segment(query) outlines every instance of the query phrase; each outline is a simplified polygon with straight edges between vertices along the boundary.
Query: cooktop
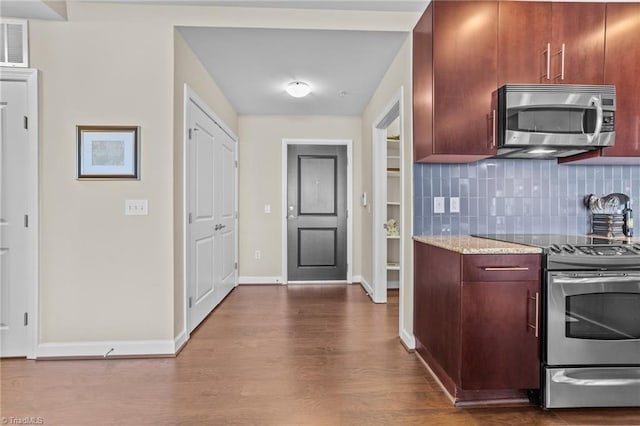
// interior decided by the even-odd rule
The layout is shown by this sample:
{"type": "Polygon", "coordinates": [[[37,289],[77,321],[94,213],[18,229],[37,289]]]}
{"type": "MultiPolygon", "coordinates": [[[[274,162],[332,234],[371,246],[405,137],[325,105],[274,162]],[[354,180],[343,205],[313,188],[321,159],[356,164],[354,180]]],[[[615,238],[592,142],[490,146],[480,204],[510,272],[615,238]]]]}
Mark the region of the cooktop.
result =
{"type": "Polygon", "coordinates": [[[550,234],[478,234],[471,236],[482,238],[508,242],[544,248],[548,248],[555,245],[559,246],[568,245],[578,246],[591,245],[617,245],[626,244],[626,241],[612,240],[605,238],[572,235],[550,234]]]}

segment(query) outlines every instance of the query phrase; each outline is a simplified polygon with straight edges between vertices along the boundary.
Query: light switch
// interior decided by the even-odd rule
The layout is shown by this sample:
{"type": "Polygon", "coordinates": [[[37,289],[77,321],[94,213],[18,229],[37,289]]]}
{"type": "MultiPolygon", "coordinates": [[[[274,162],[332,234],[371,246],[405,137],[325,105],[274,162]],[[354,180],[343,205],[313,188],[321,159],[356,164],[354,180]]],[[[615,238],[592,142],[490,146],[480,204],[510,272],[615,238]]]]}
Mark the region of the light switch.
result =
{"type": "Polygon", "coordinates": [[[459,197],[451,197],[450,200],[450,212],[453,213],[459,213],[460,211],[460,201],[459,197]]]}
{"type": "Polygon", "coordinates": [[[445,211],[445,198],[443,197],[434,197],[434,213],[444,213],[445,211]]]}
{"type": "Polygon", "coordinates": [[[144,199],[139,199],[135,200],[125,200],[125,215],[148,215],[148,200],[144,199]]]}
{"type": "Polygon", "coordinates": [[[264,213],[269,214],[271,213],[271,208],[270,204],[265,204],[264,207],[264,213]]]}

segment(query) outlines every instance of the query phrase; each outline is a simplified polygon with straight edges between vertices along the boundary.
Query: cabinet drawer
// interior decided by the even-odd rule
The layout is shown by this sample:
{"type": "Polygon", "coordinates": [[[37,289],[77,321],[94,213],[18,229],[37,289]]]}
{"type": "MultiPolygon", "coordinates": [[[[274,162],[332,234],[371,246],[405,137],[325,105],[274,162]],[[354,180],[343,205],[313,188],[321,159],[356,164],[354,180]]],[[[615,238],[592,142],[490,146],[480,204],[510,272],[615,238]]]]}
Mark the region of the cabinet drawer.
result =
{"type": "Polygon", "coordinates": [[[506,255],[499,254],[495,255],[463,255],[463,281],[483,281],[487,282],[502,281],[537,281],[540,277],[541,256],[536,254],[518,255],[506,255]]]}

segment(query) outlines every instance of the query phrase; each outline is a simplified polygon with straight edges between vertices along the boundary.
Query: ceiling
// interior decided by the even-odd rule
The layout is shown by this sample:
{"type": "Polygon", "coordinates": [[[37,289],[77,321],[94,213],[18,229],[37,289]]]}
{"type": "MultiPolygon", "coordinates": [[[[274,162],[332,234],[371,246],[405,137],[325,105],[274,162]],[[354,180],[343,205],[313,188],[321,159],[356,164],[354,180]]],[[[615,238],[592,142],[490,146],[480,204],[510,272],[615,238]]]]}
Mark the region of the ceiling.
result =
{"type": "Polygon", "coordinates": [[[67,18],[66,9],[66,0],[0,0],[0,16],[7,17],[29,19],[58,20],[64,20],[67,18]]]}
{"type": "Polygon", "coordinates": [[[263,29],[251,28],[207,28],[181,27],[180,32],[239,114],[244,115],[361,115],[378,85],[409,33],[401,32],[322,30],[263,29]],[[285,91],[285,86],[292,81],[303,81],[311,85],[312,93],[304,98],[291,98],[285,91]]]}
{"type": "MultiPolygon", "coordinates": [[[[239,28],[197,27],[179,27],[182,35],[239,114],[248,115],[361,115],[388,68],[408,36],[409,32],[239,28]],[[292,81],[303,81],[311,85],[312,93],[304,98],[292,98],[285,93],[285,85],[292,81]]],[[[414,12],[418,15],[424,10],[429,0],[247,0],[0,0],[1,16],[59,20],[67,19],[67,3],[86,2],[144,4],[150,7],[157,5],[211,6],[339,10],[394,12],[414,12]]]]}
{"type": "Polygon", "coordinates": [[[240,7],[288,8],[297,9],[317,9],[350,10],[387,11],[410,12],[423,12],[430,0],[349,0],[345,1],[341,0],[79,0],[89,2],[102,2],[125,3],[176,5],[240,7]]]}

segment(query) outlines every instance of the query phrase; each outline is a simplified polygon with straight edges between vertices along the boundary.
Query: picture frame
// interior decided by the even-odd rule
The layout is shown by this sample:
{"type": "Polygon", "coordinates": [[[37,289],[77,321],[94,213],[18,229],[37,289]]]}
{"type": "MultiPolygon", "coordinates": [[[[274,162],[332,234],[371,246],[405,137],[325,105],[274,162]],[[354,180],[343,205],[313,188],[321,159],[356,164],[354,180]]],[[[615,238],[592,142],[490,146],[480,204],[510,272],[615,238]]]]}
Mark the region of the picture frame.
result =
{"type": "Polygon", "coordinates": [[[77,125],[77,179],[98,180],[118,180],[122,179],[139,180],[140,126],[112,126],[90,125],[77,125]]]}

